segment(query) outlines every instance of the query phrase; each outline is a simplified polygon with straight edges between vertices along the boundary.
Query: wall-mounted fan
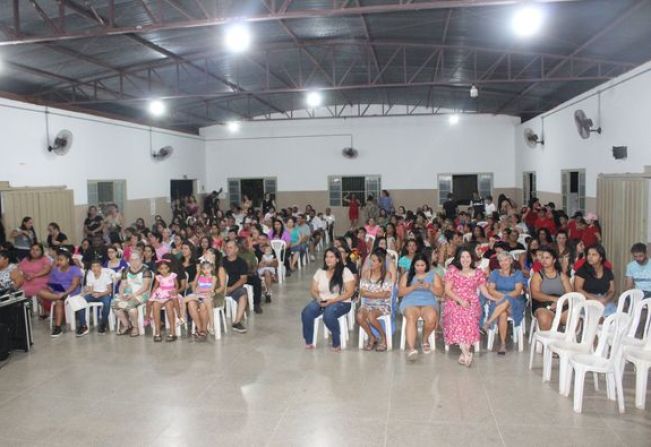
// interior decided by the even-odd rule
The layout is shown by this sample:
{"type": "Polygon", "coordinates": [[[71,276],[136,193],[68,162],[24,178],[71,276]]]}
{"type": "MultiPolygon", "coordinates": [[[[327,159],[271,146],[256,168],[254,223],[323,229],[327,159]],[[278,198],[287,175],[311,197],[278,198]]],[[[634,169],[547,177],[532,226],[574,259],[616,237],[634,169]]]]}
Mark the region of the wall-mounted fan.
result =
{"type": "Polygon", "coordinates": [[[359,153],[357,150],[352,147],[347,147],[343,149],[342,150],[342,154],[345,158],[350,159],[354,159],[358,157],[359,153]]]}
{"type": "Polygon", "coordinates": [[[171,156],[173,152],[173,147],[171,146],[164,146],[151,154],[154,159],[160,161],[161,161],[171,156]]]}
{"type": "Polygon", "coordinates": [[[72,144],[73,138],[72,132],[68,130],[61,130],[56,136],[53,143],[48,146],[48,151],[60,156],[65,155],[69,151],[72,144]]]}
{"type": "Polygon", "coordinates": [[[538,144],[543,145],[544,145],[544,140],[539,137],[532,129],[528,128],[527,127],[524,131],[524,138],[527,145],[531,148],[535,148],[538,144]]]}
{"type": "Polygon", "coordinates": [[[597,133],[601,135],[601,127],[593,128],[593,123],[592,119],[588,118],[583,110],[580,109],[575,111],[574,115],[574,119],[577,130],[582,139],[588,139],[593,131],[597,133]]]}

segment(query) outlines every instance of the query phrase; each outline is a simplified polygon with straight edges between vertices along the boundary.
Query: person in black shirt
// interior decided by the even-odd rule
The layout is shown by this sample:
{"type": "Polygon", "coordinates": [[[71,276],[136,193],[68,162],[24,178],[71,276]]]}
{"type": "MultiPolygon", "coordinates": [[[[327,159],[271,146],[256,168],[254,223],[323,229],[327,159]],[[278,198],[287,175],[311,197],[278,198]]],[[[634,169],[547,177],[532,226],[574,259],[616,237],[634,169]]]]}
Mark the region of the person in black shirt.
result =
{"type": "Polygon", "coordinates": [[[84,221],[84,234],[86,238],[90,240],[93,247],[97,249],[103,244],[103,235],[104,225],[103,218],[99,215],[96,207],[91,205],[88,209],[87,217],[84,221]]]}
{"type": "Polygon", "coordinates": [[[484,203],[483,199],[479,196],[478,192],[473,192],[473,196],[470,204],[473,210],[473,219],[479,219],[483,216],[485,207],[484,208],[484,203]]]}
{"type": "Polygon", "coordinates": [[[226,256],[222,259],[222,264],[228,276],[228,280],[225,295],[230,297],[238,303],[237,312],[232,325],[233,331],[244,334],[247,330],[242,321],[244,317],[248,303],[248,297],[246,289],[244,286],[247,282],[248,270],[247,264],[243,259],[238,256],[239,252],[236,241],[232,240],[228,240],[225,244],[225,248],[226,256]]]}
{"type": "Polygon", "coordinates": [[[59,250],[63,245],[68,245],[68,240],[66,234],[62,233],[58,224],[53,222],[48,225],[47,230],[48,231],[47,244],[48,247],[55,252],[59,250]]]}
{"type": "Polygon", "coordinates": [[[602,303],[605,307],[603,316],[606,317],[616,312],[617,308],[617,304],[614,300],[615,296],[615,291],[614,276],[611,269],[606,266],[606,255],[604,247],[598,244],[588,248],[586,254],[586,261],[575,273],[574,285],[575,291],[582,294],[589,300],[596,300],[602,303]]]}
{"type": "Polygon", "coordinates": [[[452,193],[448,193],[447,200],[443,203],[443,207],[445,212],[446,218],[454,220],[457,214],[457,202],[455,201],[452,193]]]}

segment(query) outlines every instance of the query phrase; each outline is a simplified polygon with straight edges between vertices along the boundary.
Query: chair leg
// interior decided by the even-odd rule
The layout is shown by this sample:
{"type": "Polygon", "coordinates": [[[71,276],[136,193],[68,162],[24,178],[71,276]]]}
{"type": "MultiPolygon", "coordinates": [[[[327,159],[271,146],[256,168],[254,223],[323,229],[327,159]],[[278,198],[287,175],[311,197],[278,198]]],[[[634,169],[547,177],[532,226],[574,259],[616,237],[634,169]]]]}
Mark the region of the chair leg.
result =
{"type": "Polygon", "coordinates": [[[366,332],[362,329],[361,325],[359,329],[358,340],[358,349],[362,350],[365,342],[366,340],[366,332]]]}
{"type": "Polygon", "coordinates": [[[582,413],[582,405],[583,393],[585,374],[585,370],[580,367],[575,367],[574,392],[574,403],[573,408],[575,413],[582,413]]]}
{"type": "Polygon", "coordinates": [[[563,374],[559,379],[559,392],[563,395],[567,397],[569,396],[571,388],[571,383],[573,370],[570,364],[569,358],[566,356],[561,356],[560,362],[559,375],[563,374]]]}
{"type": "Polygon", "coordinates": [[[385,318],[385,329],[387,344],[387,350],[391,351],[393,348],[393,329],[392,325],[391,316],[390,315],[385,318]]]}
{"type": "Polygon", "coordinates": [[[547,347],[543,347],[543,372],[542,381],[547,382],[551,380],[552,358],[552,354],[551,350],[547,347]]]}
{"type": "MultiPolygon", "coordinates": [[[[312,345],[316,347],[318,338],[319,323],[320,319],[319,320],[318,318],[314,320],[314,327],[313,336],[312,345]]],[[[328,331],[327,330],[324,326],[324,331],[328,331]]]]}
{"type": "Polygon", "coordinates": [[[403,351],[405,350],[406,340],[406,320],[404,316],[403,317],[402,322],[401,333],[400,346],[400,350],[403,351]]]}
{"type": "Polygon", "coordinates": [[[622,377],[619,373],[618,368],[615,368],[614,372],[612,373],[614,377],[615,386],[615,390],[617,395],[618,409],[620,413],[625,413],[625,405],[623,392],[623,388],[622,377]]]}
{"type": "Polygon", "coordinates": [[[531,336],[530,339],[530,350],[529,369],[531,370],[533,366],[533,360],[536,346],[538,343],[535,339],[531,339],[531,336]]]}
{"type": "Polygon", "coordinates": [[[495,335],[496,330],[492,327],[488,329],[487,336],[487,343],[486,348],[487,346],[487,351],[492,351],[494,343],[495,335]]]}
{"type": "MultiPolygon", "coordinates": [[[[643,410],[645,409],[645,404],[648,378],[649,364],[640,364],[639,361],[636,365],[636,381],[635,404],[636,408],[643,410]]],[[[621,375],[620,377],[620,383],[621,381],[621,375]]]]}
{"type": "Polygon", "coordinates": [[[517,328],[516,328],[518,332],[518,351],[523,353],[524,349],[524,318],[522,321],[522,325],[517,328]]]}
{"type": "Polygon", "coordinates": [[[481,350],[480,346],[480,342],[478,341],[474,343],[474,351],[475,353],[479,353],[481,350]]]}
{"type": "MultiPolygon", "coordinates": [[[[615,378],[614,374],[606,374],[606,384],[607,396],[608,400],[610,400],[615,401],[617,397],[616,396],[616,389],[615,378]]],[[[596,372],[594,375],[597,376],[596,372]]]]}

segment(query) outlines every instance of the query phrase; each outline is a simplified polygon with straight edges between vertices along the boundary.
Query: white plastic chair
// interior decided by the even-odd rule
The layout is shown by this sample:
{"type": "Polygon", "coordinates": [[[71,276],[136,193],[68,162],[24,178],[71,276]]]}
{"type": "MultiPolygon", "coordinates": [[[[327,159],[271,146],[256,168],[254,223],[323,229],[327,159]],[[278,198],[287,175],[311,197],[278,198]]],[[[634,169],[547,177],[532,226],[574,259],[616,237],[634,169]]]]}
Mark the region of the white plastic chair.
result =
{"type": "Polygon", "coordinates": [[[392,258],[395,265],[396,269],[398,268],[399,255],[398,254],[395,250],[388,249],[386,250],[387,254],[391,255],[392,258]]]}
{"type": "MultiPolygon", "coordinates": [[[[137,316],[138,322],[137,320],[139,335],[145,335],[144,317],[145,305],[147,304],[143,303],[137,306],[137,311],[138,315],[137,316]]],[[[112,309],[109,319],[113,321],[112,325],[114,326],[116,332],[119,332],[120,328],[120,320],[114,314],[112,309]]]]}
{"type": "Polygon", "coordinates": [[[622,340],[623,345],[627,346],[640,348],[644,346],[651,330],[651,298],[647,298],[638,302],[632,313],[632,320],[627,333],[622,340]],[[643,326],[642,334],[642,338],[637,338],[636,335],[641,319],[641,315],[644,310],[646,310],[646,320],[643,326]]]}
{"type": "MultiPolygon", "coordinates": [[[[565,334],[559,330],[561,323],[562,313],[566,303],[568,304],[566,327],[573,326],[572,320],[573,315],[572,311],[578,303],[585,301],[585,297],[581,294],[577,292],[570,292],[559,297],[554,318],[553,318],[550,330],[538,330],[537,319],[533,320],[531,333],[529,369],[533,369],[533,358],[538,346],[542,347],[543,359],[549,344],[558,340],[562,340],[565,334]]],[[[543,381],[545,381],[545,372],[543,369],[543,381]]]]}
{"type": "MultiPolygon", "coordinates": [[[[348,330],[347,317],[348,316],[344,315],[340,317],[339,316],[338,321],[340,330],[341,348],[346,349],[348,339],[349,335],[348,330]]],[[[312,344],[316,347],[318,337],[319,323],[323,321],[323,315],[319,315],[314,321],[314,332],[312,344]]],[[[328,339],[330,332],[324,324],[324,339],[328,339]]]]}
{"type": "MultiPolygon", "coordinates": [[[[226,316],[230,318],[233,322],[237,314],[238,304],[231,296],[225,296],[225,308],[226,316]]],[[[254,298],[253,293],[253,286],[246,284],[242,287],[246,288],[249,310],[253,309],[254,304],[253,301],[254,298]]],[[[248,319],[247,312],[244,312],[244,319],[247,320],[248,319]]]]}
{"type": "MultiPolygon", "coordinates": [[[[651,368],[651,337],[646,336],[645,345],[641,346],[623,346],[623,356],[622,365],[624,367],[626,361],[633,363],[635,368],[636,376],[635,403],[636,409],[645,410],[645,405],[648,382],[649,369],[651,368]]],[[[623,373],[623,367],[620,369],[620,380],[623,373]]]]}
{"type": "MultiPolygon", "coordinates": [[[[75,312],[72,311],[69,305],[67,297],[64,301],[64,325],[67,324],[69,325],[71,331],[76,331],[76,319],[75,312]]],[[[55,304],[53,301],[50,310],[49,320],[50,330],[54,327],[54,308],[55,304]]]]}
{"type": "MultiPolygon", "coordinates": [[[[519,326],[515,326],[513,318],[509,316],[506,321],[513,326],[512,337],[513,343],[518,345],[518,351],[523,353],[524,349],[524,317],[519,326]]],[[[495,337],[498,331],[497,325],[493,324],[487,332],[487,350],[492,352],[494,343],[495,337]]]]}
{"type": "Polygon", "coordinates": [[[174,325],[174,331],[175,335],[180,337],[182,334],[181,329],[181,325],[176,325],[177,321],[171,322],[166,309],[165,307],[160,308],[163,312],[165,316],[165,325],[166,333],[169,334],[170,332],[170,327],[174,325]]]}
{"type": "MultiPolygon", "coordinates": [[[[391,314],[383,315],[377,318],[383,324],[386,336],[387,350],[391,351],[393,347],[392,339],[393,331],[392,318],[391,314]]],[[[358,347],[361,351],[368,338],[368,337],[365,331],[360,327],[358,337],[358,347]]]]}
{"type": "MultiPolygon", "coordinates": [[[[613,401],[616,393],[620,414],[625,411],[622,381],[622,375],[618,364],[621,356],[621,340],[628,328],[630,317],[627,313],[615,313],[606,318],[604,322],[597,347],[593,353],[575,354],[571,355],[565,387],[568,391],[571,385],[572,369],[575,373],[574,386],[574,403],[573,407],[575,412],[581,414],[585,374],[589,372],[606,374],[608,384],[607,388],[608,398],[613,401]],[[609,333],[614,337],[609,350],[609,333]]],[[[596,301],[587,301],[586,304],[592,304],[596,301]]]]}
{"type": "Polygon", "coordinates": [[[564,338],[553,342],[549,345],[543,360],[544,364],[543,369],[546,373],[545,379],[547,381],[551,380],[551,375],[552,353],[556,353],[559,358],[559,393],[565,396],[569,396],[571,381],[571,370],[569,364],[570,358],[575,355],[584,354],[588,354],[592,352],[599,325],[599,321],[603,314],[604,306],[601,302],[594,300],[587,300],[577,305],[572,312],[576,314],[573,320],[574,325],[568,325],[566,329],[564,338]],[[580,331],[580,342],[576,340],[580,331]],[[579,329],[579,321],[583,322],[579,329]]]}
{"type": "MultiPolygon", "coordinates": [[[[402,318],[402,323],[400,345],[400,350],[404,352],[406,345],[406,319],[404,314],[402,318]]],[[[435,345],[436,337],[436,330],[433,330],[428,338],[428,342],[432,351],[436,351],[436,343],[435,345]]],[[[422,331],[422,327],[424,324],[424,320],[419,317],[417,324],[417,329],[420,334],[422,331]]]]}
{"type": "Polygon", "coordinates": [[[520,250],[511,250],[509,253],[513,259],[514,261],[518,261],[521,255],[527,252],[524,250],[518,249],[520,250]]]}
{"type": "Polygon", "coordinates": [[[221,306],[213,308],[213,327],[215,334],[215,339],[221,339],[221,330],[223,325],[224,334],[228,334],[228,327],[227,323],[225,310],[225,306],[221,306]]]}
{"type": "Polygon", "coordinates": [[[284,282],[285,277],[285,273],[284,258],[286,251],[286,245],[285,241],[278,239],[270,241],[270,243],[275,255],[278,262],[277,271],[278,282],[281,284],[284,282]]]}

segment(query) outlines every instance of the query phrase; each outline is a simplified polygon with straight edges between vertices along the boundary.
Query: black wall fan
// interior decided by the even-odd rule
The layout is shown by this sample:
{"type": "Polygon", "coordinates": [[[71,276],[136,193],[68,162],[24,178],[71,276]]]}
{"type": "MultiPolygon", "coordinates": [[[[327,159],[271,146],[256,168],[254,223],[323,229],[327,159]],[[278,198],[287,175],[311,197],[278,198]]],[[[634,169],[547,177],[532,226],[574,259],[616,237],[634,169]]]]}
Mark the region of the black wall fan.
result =
{"type": "Polygon", "coordinates": [[[602,127],[593,128],[593,123],[592,119],[588,118],[583,110],[580,109],[575,111],[574,115],[574,119],[577,130],[582,139],[588,139],[593,131],[597,133],[601,135],[602,127]]]}

